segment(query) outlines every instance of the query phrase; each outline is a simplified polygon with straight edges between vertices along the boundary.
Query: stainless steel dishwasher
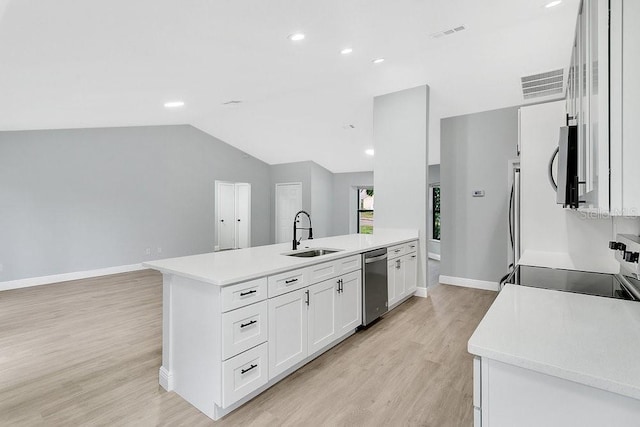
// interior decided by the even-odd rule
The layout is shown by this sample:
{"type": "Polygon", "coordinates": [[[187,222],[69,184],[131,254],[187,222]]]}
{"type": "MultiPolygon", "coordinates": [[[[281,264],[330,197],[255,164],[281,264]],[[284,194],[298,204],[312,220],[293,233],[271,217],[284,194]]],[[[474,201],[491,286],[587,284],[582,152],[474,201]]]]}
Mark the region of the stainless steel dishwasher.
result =
{"type": "Polygon", "coordinates": [[[362,282],[363,290],[363,305],[362,309],[363,317],[363,326],[367,326],[382,315],[388,311],[387,272],[387,249],[384,248],[364,253],[363,254],[363,278],[362,282]]]}

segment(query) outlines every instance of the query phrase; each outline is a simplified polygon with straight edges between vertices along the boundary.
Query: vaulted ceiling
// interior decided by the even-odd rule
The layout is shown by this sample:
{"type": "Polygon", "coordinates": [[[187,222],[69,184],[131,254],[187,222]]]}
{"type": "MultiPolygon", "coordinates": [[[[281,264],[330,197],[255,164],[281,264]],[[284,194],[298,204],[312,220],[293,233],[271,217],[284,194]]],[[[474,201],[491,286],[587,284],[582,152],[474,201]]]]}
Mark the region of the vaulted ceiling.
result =
{"type": "Polygon", "coordinates": [[[269,163],[312,160],[335,172],[372,170],[372,159],[363,152],[372,146],[372,99],[377,95],[427,83],[432,89],[432,116],[436,118],[522,104],[520,76],[567,67],[580,0],[566,0],[555,8],[544,8],[548,0],[267,0],[0,0],[0,130],[51,129],[189,123],[269,163]],[[467,29],[436,39],[432,34],[463,25],[467,29]],[[171,100],[184,100],[185,107],[169,110],[162,105],[171,100]],[[295,32],[304,32],[306,39],[294,43],[286,37],[295,32]],[[350,55],[339,54],[345,46],[354,49],[350,55]],[[381,64],[371,63],[374,58],[385,58],[381,64]],[[231,100],[243,102],[224,105],[231,100]]]}

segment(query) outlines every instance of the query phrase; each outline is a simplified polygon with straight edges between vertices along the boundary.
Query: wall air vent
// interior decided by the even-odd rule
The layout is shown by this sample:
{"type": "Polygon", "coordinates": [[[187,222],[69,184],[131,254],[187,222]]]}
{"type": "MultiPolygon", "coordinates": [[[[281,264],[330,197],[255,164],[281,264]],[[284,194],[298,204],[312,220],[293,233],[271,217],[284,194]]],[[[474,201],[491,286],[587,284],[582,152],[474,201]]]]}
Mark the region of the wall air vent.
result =
{"type": "Polygon", "coordinates": [[[529,99],[533,98],[546,97],[551,95],[562,94],[564,91],[564,68],[543,73],[522,77],[521,76],[522,91],[524,99],[529,99]]]}
{"type": "Polygon", "coordinates": [[[466,25],[461,25],[453,28],[444,30],[431,34],[430,33],[430,37],[435,38],[439,38],[457,33],[466,29],[466,25]]]}

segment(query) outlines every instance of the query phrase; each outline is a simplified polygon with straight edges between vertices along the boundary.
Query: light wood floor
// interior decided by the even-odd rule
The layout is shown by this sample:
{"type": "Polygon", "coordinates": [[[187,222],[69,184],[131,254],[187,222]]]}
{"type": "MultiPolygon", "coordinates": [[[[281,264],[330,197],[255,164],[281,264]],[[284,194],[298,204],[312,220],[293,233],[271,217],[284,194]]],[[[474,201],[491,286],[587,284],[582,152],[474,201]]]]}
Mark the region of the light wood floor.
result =
{"type": "Polygon", "coordinates": [[[430,290],[430,299],[413,298],[367,330],[359,332],[218,422],[213,422],[174,393],[167,393],[158,386],[158,370],[161,363],[161,276],[155,272],[144,271],[31,288],[0,292],[0,426],[28,425],[66,426],[85,425],[187,426],[210,425],[381,425],[472,426],[472,358],[466,351],[466,342],[495,297],[493,292],[439,285],[430,290]]]}

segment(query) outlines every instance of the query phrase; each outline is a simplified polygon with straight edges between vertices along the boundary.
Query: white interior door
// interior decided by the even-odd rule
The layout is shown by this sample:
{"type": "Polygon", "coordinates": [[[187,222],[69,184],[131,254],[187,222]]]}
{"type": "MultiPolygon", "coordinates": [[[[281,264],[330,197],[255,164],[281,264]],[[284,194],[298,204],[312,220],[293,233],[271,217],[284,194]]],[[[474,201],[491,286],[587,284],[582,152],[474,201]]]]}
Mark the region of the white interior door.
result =
{"type": "Polygon", "coordinates": [[[251,186],[247,183],[235,183],[235,209],[236,217],[235,221],[236,245],[237,248],[247,248],[251,246],[251,186]]]}
{"type": "Polygon", "coordinates": [[[216,250],[232,249],[235,248],[235,184],[227,182],[216,181],[216,195],[215,199],[216,207],[216,221],[217,241],[216,250]]]}
{"type": "Polygon", "coordinates": [[[293,238],[293,233],[292,228],[295,214],[302,209],[302,183],[282,183],[276,185],[275,203],[276,209],[276,243],[290,242],[293,238]]]}

